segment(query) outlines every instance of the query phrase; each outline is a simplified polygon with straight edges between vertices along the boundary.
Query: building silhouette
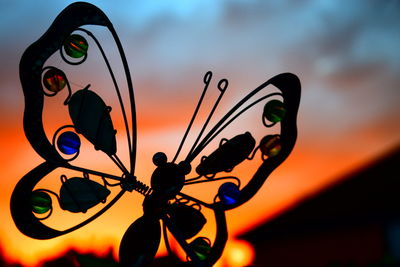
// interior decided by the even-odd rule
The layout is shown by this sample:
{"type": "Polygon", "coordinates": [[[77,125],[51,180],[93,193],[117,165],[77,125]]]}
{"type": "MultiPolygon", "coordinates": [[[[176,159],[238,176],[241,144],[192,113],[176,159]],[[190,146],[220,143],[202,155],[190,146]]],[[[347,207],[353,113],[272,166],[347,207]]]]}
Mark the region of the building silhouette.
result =
{"type": "Polygon", "coordinates": [[[257,228],[246,233],[239,237],[253,244],[256,254],[254,262],[254,266],[400,266],[400,145],[398,148],[371,164],[339,180],[340,182],[301,202],[294,207],[257,228]]]}

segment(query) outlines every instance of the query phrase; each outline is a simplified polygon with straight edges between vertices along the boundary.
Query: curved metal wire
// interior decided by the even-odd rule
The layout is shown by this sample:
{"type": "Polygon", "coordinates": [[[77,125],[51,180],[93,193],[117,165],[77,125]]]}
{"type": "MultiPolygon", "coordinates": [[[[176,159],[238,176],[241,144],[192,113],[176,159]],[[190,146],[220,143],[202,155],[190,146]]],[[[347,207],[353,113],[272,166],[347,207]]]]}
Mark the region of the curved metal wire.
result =
{"type": "Polygon", "coordinates": [[[197,180],[201,178],[203,176],[201,175],[191,178],[185,179],[185,182],[188,182],[197,180]]]}
{"type": "Polygon", "coordinates": [[[217,99],[212,109],[203,126],[193,145],[188,154],[186,158],[192,153],[200,139],[207,126],[213,115],[217,107],[225,92],[227,88],[229,83],[228,80],[224,79],[221,79],[218,84],[218,88],[220,92],[220,94],[217,99]]]}
{"type": "MultiPolygon", "coordinates": [[[[59,203],[60,199],[57,193],[54,192],[48,189],[38,188],[40,189],[37,189],[33,191],[32,190],[32,194],[34,192],[45,192],[51,194],[56,197],[56,198],[59,203]]],[[[48,219],[52,214],[53,212],[53,207],[51,207],[48,214],[44,217],[40,218],[35,216],[37,219],[41,221],[44,220],[48,219]]]]}
{"type": "Polygon", "coordinates": [[[108,27],[113,37],[118,49],[123,66],[125,74],[128,89],[131,115],[131,126],[132,130],[131,137],[131,144],[129,148],[130,154],[130,173],[135,174],[136,150],[137,135],[136,114],[136,110],[134,98],[134,94],[132,81],[127,61],[124,50],[123,51],[122,45],[116,32],[111,23],[106,27],[108,27]]]}
{"type": "Polygon", "coordinates": [[[272,127],[278,123],[274,122],[273,122],[269,124],[266,122],[266,120],[265,116],[262,116],[262,121],[264,126],[268,128],[272,127]]]}
{"type": "MultiPolygon", "coordinates": [[[[79,65],[86,61],[88,55],[86,52],[83,57],[80,61],[76,61],[76,62],[68,60],[66,56],[64,54],[64,48],[62,45],[59,50],[60,50],[60,54],[63,60],[67,63],[71,65],[79,65]]],[[[66,37],[62,43],[64,44],[67,39],[69,36],[67,38],[66,37]]]]}
{"type": "Polygon", "coordinates": [[[212,182],[216,181],[221,180],[231,179],[236,181],[237,182],[237,186],[240,188],[241,183],[240,179],[234,176],[224,176],[226,177],[221,177],[210,179],[198,181],[188,182],[184,184],[185,186],[188,185],[201,183],[212,182]]]}
{"type": "Polygon", "coordinates": [[[129,174],[129,172],[123,164],[123,163],[119,161],[116,157],[116,155],[109,155],[109,157],[116,165],[124,174],[129,174]]]}
{"type": "Polygon", "coordinates": [[[184,192],[180,192],[178,193],[177,194],[177,195],[189,200],[190,200],[204,206],[209,208],[212,209],[213,209],[213,208],[212,204],[207,203],[198,199],[183,193],[184,192]]]}
{"type": "MultiPolygon", "coordinates": [[[[103,48],[98,40],[91,31],[81,28],[79,28],[75,30],[77,31],[81,31],[85,33],[92,38],[95,42],[100,51],[105,62],[115,88],[117,95],[120,107],[122,112],[125,129],[126,132],[129,149],[130,155],[132,154],[132,143],[131,136],[127,119],[127,116],[123,100],[122,99],[121,91],[120,90],[114,74],[112,70],[111,66],[103,48]]],[[[124,168],[123,172],[128,172],[125,167],[122,168],[124,168]]],[[[116,164],[119,166],[123,166],[122,162],[120,165],[116,164]]]]}
{"type": "Polygon", "coordinates": [[[104,186],[108,186],[112,187],[121,185],[121,182],[116,183],[112,184],[107,181],[105,177],[102,176],[101,178],[103,182],[104,186]]]}
{"type": "Polygon", "coordinates": [[[231,115],[241,107],[244,103],[261,90],[270,84],[271,84],[271,80],[268,80],[256,88],[252,91],[240,101],[230,110],[227,113],[208,133],[194,150],[193,152],[187,155],[185,161],[190,162],[207,146],[210,141],[214,138],[227,126],[235,119],[246,110],[260,101],[268,97],[276,95],[283,95],[280,93],[273,93],[263,97],[252,103],[242,110],[226,123],[224,122],[229,119],[231,115]]]}
{"type": "Polygon", "coordinates": [[[78,171],[83,173],[87,173],[95,175],[109,179],[118,180],[116,181],[121,181],[123,180],[121,177],[105,173],[85,168],[72,165],[68,163],[66,164],[61,165],[61,167],[66,168],[72,170],[78,171]]]}
{"type": "MultiPolygon", "coordinates": [[[[201,150],[200,151],[206,147],[215,137],[219,135],[220,131],[221,132],[231,123],[239,116],[247,110],[255,105],[260,102],[267,98],[274,96],[282,96],[282,94],[277,92],[278,93],[272,93],[262,97],[256,100],[255,101],[244,108],[239,112],[235,115],[223,125],[210,137],[208,139],[204,138],[202,142],[204,144],[199,144],[199,146],[195,149],[199,148],[201,150]]],[[[211,129],[210,133],[212,131],[211,129]]]]}
{"type": "Polygon", "coordinates": [[[208,71],[204,76],[203,80],[205,85],[202,93],[199,100],[194,112],[182,139],[180,144],[174,157],[172,161],[174,163],[176,160],[181,150],[189,132],[196,117],[203,100],[209,85],[212,78],[212,72],[210,71],[208,71]]]}
{"type": "Polygon", "coordinates": [[[181,232],[174,224],[165,214],[161,218],[168,228],[168,229],[172,234],[181,247],[194,263],[196,267],[206,267],[186,241],[181,232]]]}
{"type": "Polygon", "coordinates": [[[261,146],[256,146],[258,147],[255,147],[253,151],[249,157],[246,159],[251,160],[254,158],[254,157],[257,151],[260,147],[261,146]]]}
{"type": "Polygon", "coordinates": [[[182,204],[186,204],[190,202],[190,200],[186,198],[185,198],[182,196],[181,195],[179,199],[176,195],[175,197],[175,201],[174,203],[182,204]]]}
{"type": "Polygon", "coordinates": [[[52,214],[53,212],[53,207],[51,207],[49,211],[49,212],[45,217],[41,218],[34,216],[40,221],[45,220],[49,218],[52,214]]]}

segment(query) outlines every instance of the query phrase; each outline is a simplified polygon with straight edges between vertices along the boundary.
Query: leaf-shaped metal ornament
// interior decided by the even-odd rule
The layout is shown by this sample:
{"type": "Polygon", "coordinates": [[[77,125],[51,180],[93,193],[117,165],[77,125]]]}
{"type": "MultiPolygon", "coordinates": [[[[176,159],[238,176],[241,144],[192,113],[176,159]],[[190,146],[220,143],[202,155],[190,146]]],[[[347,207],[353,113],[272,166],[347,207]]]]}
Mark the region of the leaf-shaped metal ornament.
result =
{"type": "Polygon", "coordinates": [[[94,92],[86,88],[74,93],[68,103],[70,116],[77,132],[83,135],[94,145],[96,150],[101,150],[109,155],[114,155],[116,152],[116,140],[115,135],[116,131],[114,130],[112,121],[110,115],[111,108],[107,106],[101,98],[94,92]]]}
{"type": "Polygon", "coordinates": [[[62,209],[67,210],[71,212],[85,212],[89,209],[95,206],[101,202],[105,202],[106,198],[110,194],[110,190],[104,186],[94,181],[84,178],[74,177],[63,181],[60,191],[60,205],[62,209]]]}
{"type": "Polygon", "coordinates": [[[203,158],[201,162],[196,168],[196,172],[200,175],[205,176],[209,175],[213,175],[219,172],[226,171],[230,171],[237,165],[246,159],[250,155],[253,150],[255,146],[255,141],[250,132],[246,132],[246,133],[238,135],[229,140],[223,138],[219,147],[213,152],[208,156],[203,158]]]}
{"type": "Polygon", "coordinates": [[[183,266],[195,266],[208,267],[214,265],[221,256],[228,238],[228,233],[225,212],[244,204],[254,196],[269,176],[290,154],[295,144],[297,136],[296,120],[300,101],[301,87],[298,77],[290,73],[282,73],[268,80],[247,94],[210,127],[210,123],[220,101],[228,89],[228,80],[222,78],[217,84],[219,95],[193,143],[184,157],[178,159],[211,83],[213,74],[210,70],[203,76],[204,88],[191,119],[175,154],[170,161],[165,153],[159,151],[153,155],[154,170],[150,178],[150,186],[142,182],[135,172],[136,150],[136,117],[133,87],[126,58],[117,34],[107,16],[93,4],[78,2],[70,5],[60,13],[48,30],[41,38],[26,49],[20,61],[20,78],[25,97],[24,129],[28,140],[34,149],[45,161],[21,178],[15,188],[11,198],[11,213],[16,225],[21,232],[33,238],[49,239],[74,231],[94,220],[104,213],[126,192],[137,192],[143,195],[143,216],[132,223],[123,236],[119,250],[120,266],[149,266],[156,254],[161,238],[161,221],[163,226],[163,237],[170,256],[176,260],[176,256],[169,244],[170,235],[174,238],[188,256],[183,266]],[[63,61],[72,68],[85,62],[93,48],[97,48],[104,60],[115,88],[115,96],[118,100],[120,115],[123,119],[129,162],[122,161],[117,155],[118,144],[110,107],[105,103],[117,103],[108,99],[109,93],[103,95],[90,85],[75,87],[66,71],[54,66],[44,66],[53,53],[59,52],[63,61]],[[125,74],[127,94],[123,95],[101,43],[92,32],[82,27],[86,25],[104,26],[111,34],[118,49],[125,74]],[[61,109],[67,106],[71,122],[55,131],[52,138],[47,136],[42,116],[45,99],[58,95],[61,91],[67,96],[59,104],[61,109]],[[103,153],[118,167],[118,172],[106,173],[93,168],[75,165],[75,159],[87,149],[88,142],[95,147],[94,153],[103,153]],[[82,216],[88,210],[104,202],[104,206],[78,224],[62,230],[46,224],[58,200],[62,212],[73,212],[72,216],[82,216]],[[205,208],[211,210],[216,224],[216,234],[214,240],[198,235],[208,221],[201,210],[205,208]],[[48,188],[40,188],[39,182],[64,170],[80,174],[62,175],[58,194],[48,188]],[[186,191],[186,186],[195,186],[203,183],[210,183],[205,191],[211,195],[208,200],[186,191]],[[128,100],[130,114],[126,112],[125,105],[128,100]],[[268,93],[269,87],[274,87],[276,92],[268,93]],[[110,188],[118,188],[116,194],[110,188]],[[255,116],[259,121],[253,123],[255,116]]]}

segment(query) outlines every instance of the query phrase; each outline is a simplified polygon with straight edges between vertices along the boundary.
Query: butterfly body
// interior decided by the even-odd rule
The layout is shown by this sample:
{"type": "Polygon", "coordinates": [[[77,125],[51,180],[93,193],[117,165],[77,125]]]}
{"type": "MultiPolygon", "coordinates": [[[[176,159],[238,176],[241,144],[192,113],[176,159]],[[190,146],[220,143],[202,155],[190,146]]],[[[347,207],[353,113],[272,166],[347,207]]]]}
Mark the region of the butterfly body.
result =
{"type": "Polygon", "coordinates": [[[183,169],[177,164],[169,162],[170,163],[165,163],[161,164],[156,168],[151,177],[151,186],[153,190],[153,194],[160,195],[168,199],[174,198],[176,194],[180,192],[183,187],[185,179],[185,174],[183,169]]]}

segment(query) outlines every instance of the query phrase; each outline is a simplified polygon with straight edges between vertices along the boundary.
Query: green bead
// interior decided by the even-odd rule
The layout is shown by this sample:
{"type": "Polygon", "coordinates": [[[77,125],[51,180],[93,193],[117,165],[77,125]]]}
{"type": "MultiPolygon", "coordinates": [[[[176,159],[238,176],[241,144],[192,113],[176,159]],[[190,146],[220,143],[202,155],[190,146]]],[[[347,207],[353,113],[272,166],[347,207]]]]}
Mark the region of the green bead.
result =
{"type": "Polygon", "coordinates": [[[50,196],[48,193],[41,191],[34,191],[33,193],[32,191],[31,201],[32,211],[38,214],[43,214],[49,211],[52,207],[52,201],[50,196]]]}
{"type": "Polygon", "coordinates": [[[68,37],[64,43],[64,48],[67,55],[74,58],[80,58],[86,55],[87,53],[88,48],[88,44],[85,38],[80,35],[76,34],[73,34],[68,37]]]}
{"type": "Polygon", "coordinates": [[[286,112],[286,109],[284,103],[278,100],[270,100],[264,107],[264,109],[263,116],[270,121],[274,123],[276,123],[282,121],[285,116],[286,112]]]}
{"type": "Polygon", "coordinates": [[[209,255],[211,248],[209,241],[204,237],[198,237],[190,243],[190,246],[198,257],[199,257],[200,260],[206,260],[209,255]]]}

